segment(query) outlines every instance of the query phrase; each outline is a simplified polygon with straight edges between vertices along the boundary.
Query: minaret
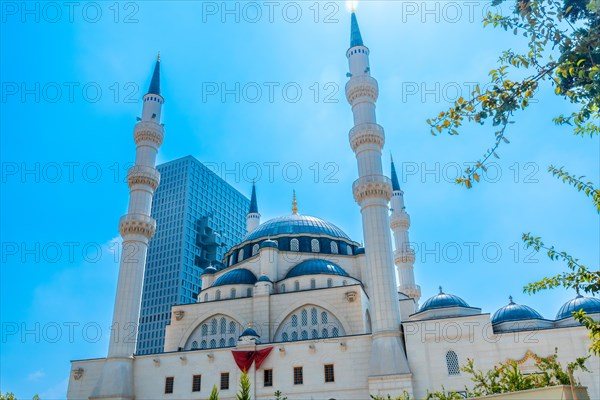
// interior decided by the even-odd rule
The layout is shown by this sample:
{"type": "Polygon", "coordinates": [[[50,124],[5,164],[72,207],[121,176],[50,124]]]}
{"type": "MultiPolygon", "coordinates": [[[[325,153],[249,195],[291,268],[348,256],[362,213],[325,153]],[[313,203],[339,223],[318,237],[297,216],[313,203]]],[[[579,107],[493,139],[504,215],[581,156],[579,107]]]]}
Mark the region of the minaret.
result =
{"type": "Polygon", "coordinates": [[[394,260],[397,270],[399,281],[398,291],[403,293],[412,298],[413,298],[417,304],[421,296],[421,287],[415,284],[414,271],[414,266],[415,256],[414,251],[410,246],[408,230],[410,226],[410,217],[405,209],[403,194],[404,194],[400,187],[394,163],[392,157],[391,164],[391,177],[393,194],[391,200],[391,212],[390,225],[394,235],[395,247],[394,260]]]}
{"type": "Polygon", "coordinates": [[[90,397],[94,399],[131,399],[135,398],[133,375],[133,356],[135,352],[143,281],[148,244],[156,229],[156,222],[150,215],[153,195],[159,183],[160,175],[155,166],[158,149],[162,143],[164,136],[164,129],[161,123],[161,111],[164,100],[160,93],[160,53],[154,68],[148,93],[143,96],[143,109],[141,118],[134,128],[134,138],[136,145],[135,165],[128,171],[127,180],[130,191],[128,213],[120,218],[119,229],[123,241],[116,296],[108,354],[99,380],[90,397]]]}
{"type": "Polygon", "coordinates": [[[251,199],[249,211],[247,215],[247,233],[254,231],[260,224],[260,218],[261,216],[258,210],[256,193],[255,184],[253,180],[251,199]]]}
{"type": "Polygon", "coordinates": [[[355,13],[351,14],[351,38],[350,47],[346,53],[349,63],[349,80],[346,86],[346,97],[352,107],[354,126],[349,133],[350,144],[357,157],[359,178],[353,184],[354,198],[361,208],[366,258],[366,279],[370,301],[372,325],[372,344],[369,377],[370,390],[377,390],[384,380],[398,390],[402,388],[411,393],[410,372],[400,331],[400,318],[399,301],[396,284],[390,228],[389,203],[392,193],[391,181],[383,173],[381,152],[385,141],[383,128],[376,123],[375,104],[378,97],[378,83],[370,74],[369,59],[369,50],[363,43],[355,13]]]}

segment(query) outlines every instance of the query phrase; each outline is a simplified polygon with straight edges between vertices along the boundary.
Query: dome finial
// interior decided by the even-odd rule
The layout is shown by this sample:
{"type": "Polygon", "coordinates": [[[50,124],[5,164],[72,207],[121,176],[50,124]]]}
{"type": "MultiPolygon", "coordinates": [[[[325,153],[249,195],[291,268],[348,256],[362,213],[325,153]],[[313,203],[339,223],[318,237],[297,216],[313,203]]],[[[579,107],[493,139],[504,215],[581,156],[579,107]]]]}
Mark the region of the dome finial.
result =
{"type": "Polygon", "coordinates": [[[509,297],[509,304],[516,304],[513,302],[513,298],[511,294],[509,297]]]}
{"type": "Polygon", "coordinates": [[[294,189],[293,194],[292,208],[292,212],[295,216],[297,213],[298,209],[297,205],[296,196],[295,190],[294,189]]]}
{"type": "Polygon", "coordinates": [[[439,287],[439,294],[444,294],[441,284],[439,287]]]}
{"type": "Polygon", "coordinates": [[[160,51],[158,52],[157,61],[160,62],[160,51]]]}

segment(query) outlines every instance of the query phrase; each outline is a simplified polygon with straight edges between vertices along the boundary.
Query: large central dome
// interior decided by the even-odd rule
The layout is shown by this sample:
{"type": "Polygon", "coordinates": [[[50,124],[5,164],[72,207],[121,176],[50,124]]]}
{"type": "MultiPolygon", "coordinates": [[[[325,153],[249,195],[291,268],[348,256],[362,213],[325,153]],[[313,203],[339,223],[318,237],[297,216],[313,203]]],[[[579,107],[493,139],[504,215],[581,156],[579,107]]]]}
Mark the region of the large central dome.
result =
{"type": "Polygon", "coordinates": [[[350,240],[350,238],[338,227],[331,223],[316,217],[308,216],[297,214],[292,214],[287,216],[279,217],[270,220],[262,224],[256,229],[248,234],[244,239],[244,242],[266,237],[275,237],[281,235],[298,235],[302,234],[317,235],[323,235],[350,240]]]}

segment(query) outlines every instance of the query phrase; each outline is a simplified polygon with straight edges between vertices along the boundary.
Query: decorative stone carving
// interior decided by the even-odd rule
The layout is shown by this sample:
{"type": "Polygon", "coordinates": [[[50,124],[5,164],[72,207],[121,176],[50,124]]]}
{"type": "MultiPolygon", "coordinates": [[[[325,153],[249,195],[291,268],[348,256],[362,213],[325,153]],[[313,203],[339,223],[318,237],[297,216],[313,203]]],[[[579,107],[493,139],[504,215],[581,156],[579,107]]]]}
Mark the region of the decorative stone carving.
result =
{"type": "Polygon", "coordinates": [[[135,125],[134,132],[134,139],[136,144],[138,145],[142,142],[150,142],[154,144],[158,148],[162,144],[164,137],[164,127],[156,122],[150,121],[140,121],[135,125]]]}
{"type": "Polygon", "coordinates": [[[346,300],[349,302],[353,302],[356,300],[357,296],[357,292],[355,291],[350,291],[345,293],[346,300]]]}
{"type": "Polygon", "coordinates": [[[178,310],[174,312],[175,318],[177,321],[181,320],[184,316],[185,312],[182,310],[178,310]]]}
{"type": "Polygon", "coordinates": [[[375,79],[368,75],[359,76],[353,77],[347,82],[346,87],[346,97],[348,101],[353,106],[356,100],[362,97],[369,97],[374,103],[378,97],[378,85],[375,79]]]}
{"type": "Polygon", "coordinates": [[[352,150],[355,151],[362,145],[369,144],[373,144],[377,146],[381,149],[384,145],[385,141],[384,129],[378,124],[367,123],[354,126],[349,133],[349,139],[352,150]]]}
{"type": "Polygon", "coordinates": [[[130,188],[134,185],[139,184],[144,184],[150,186],[154,191],[158,187],[160,180],[160,173],[155,168],[144,166],[139,165],[135,165],[129,169],[127,175],[127,181],[130,188]]]}
{"type": "Polygon", "coordinates": [[[84,369],[82,368],[78,368],[73,370],[72,369],[73,378],[76,380],[78,380],[82,378],[84,371],[84,369]]]}
{"type": "Polygon", "coordinates": [[[365,176],[358,179],[353,183],[353,192],[355,200],[360,205],[365,198],[373,197],[382,198],[389,202],[392,195],[392,187],[390,179],[382,175],[372,175],[368,176],[365,176]]]}
{"type": "Polygon", "coordinates": [[[119,231],[123,237],[129,234],[141,234],[145,236],[149,239],[153,236],[156,230],[156,221],[152,218],[146,215],[142,214],[126,214],[120,218],[119,231]]]}

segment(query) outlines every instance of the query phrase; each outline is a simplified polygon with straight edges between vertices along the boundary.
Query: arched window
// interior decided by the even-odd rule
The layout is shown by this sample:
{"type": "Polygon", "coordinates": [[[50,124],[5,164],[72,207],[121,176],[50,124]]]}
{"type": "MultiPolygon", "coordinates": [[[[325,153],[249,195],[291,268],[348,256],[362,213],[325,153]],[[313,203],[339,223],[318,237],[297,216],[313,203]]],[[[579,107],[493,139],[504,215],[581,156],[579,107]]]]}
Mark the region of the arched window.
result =
{"type": "Polygon", "coordinates": [[[227,326],[225,318],[221,318],[220,321],[220,334],[225,334],[226,332],[227,326]]]}
{"type": "Polygon", "coordinates": [[[457,355],[455,352],[451,350],[446,353],[446,361],[448,373],[450,375],[459,375],[460,373],[460,368],[457,355]]]}
{"type": "Polygon", "coordinates": [[[252,288],[247,288],[247,289],[246,293],[247,297],[251,297],[252,295],[252,288]]]}
{"type": "Polygon", "coordinates": [[[206,349],[207,345],[207,344],[206,340],[202,340],[201,343],[201,349],[206,349]]]}
{"type": "Polygon", "coordinates": [[[281,293],[285,293],[286,289],[285,284],[281,284],[281,293]]]}
{"type": "Polygon", "coordinates": [[[312,239],[311,242],[311,251],[314,252],[320,252],[320,248],[319,241],[316,239],[312,239]]]}
{"type": "Polygon", "coordinates": [[[193,341],[192,344],[192,350],[194,350],[198,348],[198,343],[197,341],[193,341]]]}
{"type": "Polygon", "coordinates": [[[305,330],[303,330],[301,334],[301,339],[303,340],[307,340],[308,338],[308,332],[305,330]]]}
{"type": "Polygon", "coordinates": [[[225,347],[231,337],[235,342],[239,334],[241,326],[234,320],[230,317],[222,314],[218,314],[205,321],[201,322],[197,329],[191,335],[187,344],[185,350],[196,349],[200,340],[201,340],[201,348],[206,349],[207,343],[211,348],[220,347],[225,347]],[[212,345],[213,341],[216,342],[214,346],[212,345]]]}
{"type": "Polygon", "coordinates": [[[280,323],[280,327],[275,335],[275,341],[285,341],[287,337],[294,341],[299,339],[306,340],[310,337],[313,339],[324,338],[335,336],[344,336],[344,330],[341,323],[334,315],[330,315],[327,311],[317,306],[310,306],[301,308],[289,314],[289,316],[280,323]]]}
{"type": "Polygon", "coordinates": [[[322,338],[328,338],[328,332],[326,328],[323,328],[322,331],[322,338]]]}
{"type": "Polygon", "coordinates": [[[293,333],[292,331],[291,339],[292,337],[292,341],[297,341],[298,339],[298,332],[294,331],[293,333]]]}
{"type": "Polygon", "coordinates": [[[232,253],[229,258],[229,266],[233,265],[234,261],[234,257],[233,253],[232,253]]]}
{"type": "Polygon", "coordinates": [[[216,348],[216,342],[213,338],[210,342],[210,348],[212,349],[216,348]]]}
{"type": "Polygon", "coordinates": [[[293,327],[297,327],[298,325],[298,319],[297,315],[293,315],[291,319],[291,322],[293,327]]]}
{"type": "Polygon", "coordinates": [[[330,288],[333,286],[333,281],[330,277],[328,280],[327,278],[327,287],[330,288]]]}
{"type": "Polygon", "coordinates": [[[233,337],[231,337],[230,339],[229,337],[228,344],[230,347],[234,347],[235,345],[235,341],[233,337]]]}
{"type": "Polygon", "coordinates": [[[208,333],[208,326],[205,324],[203,324],[201,328],[201,332],[202,336],[206,336],[208,333]]]}
{"type": "Polygon", "coordinates": [[[347,255],[352,255],[352,247],[348,245],[347,244],[346,249],[347,255]]]}
{"type": "Polygon", "coordinates": [[[347,281],[345,280],[343,280],[342,285],[345,286],[347,285],[347,281]]]}
{"type": "Polygon", "coordinates": [[[219,290],[217,290],[215,294],[215,300],[220,300],[221,296],[221,291],[219,290]]]}
{"type": "Polygon", "coordinates": [[[204,301],[207,302],[208,300],[208,293],[205,293],[204,296],[204,301]]]}
{"type": "Polygon", "coordinates": [[[317,312],[316,308],[313,307],[311,310],[311,323],[312,325],[316,325],[318,323],[318,319],[317,312]]]}
{"type": "Polygon", "coordinates": [[[293,251],[298,252],[299,250],[299,243],[298,239],[294,239],[296,238],[290,240],[290,250],[293,251]]]}
{"type": "Polygon", "coordinates": [[[332,337],[338,337],[339,335],[339,329],[337,327],[333,327],[332,332],[332,337]]]}
{"type": "Polygon", "coordinates": [[[316,283],[315,279],[311,279],[310,284],[311,289],[315,289],[316,287],[316,283]]]}
{"type": "Polygon", "coordinates": [[[301,312],[301,322],[302,326],[306,326],[308,322],[307,314],[307,310],[305,309],[304,308],[301,312]]]}
{"type": "Polygon", "coordinates": [[[238,255],[238,262],[244,261],[243,260],[244,254],[244,250],[243,248],[239,250],[238,255]]]}
{"type": "Polygon", "coordinates": [[[258,254],[259,248],[259,244],[254,244],[252,248],[252,256],[256,256],[254,255],[258,254]]]}
{"type": "Polygon", "coordinates": [[[229,324],[229,333],[231,334],[235,334],[236,330],[236,326],[235,322],[231,321],[229,324]]]}
{"type": "Polygon", "coordinates": [[[285,341],[289,341],[288,333],[286,332],[285,331],[282,335],[282,340],[285,341]]]}
{"type": "Polygon", "coordinates": [[[334,241],[332,241],[331,244],[331,253],[334,254],[338,254],[338,244],[334,241]]]}
{"type": "Polygon", "coordinates": [[[321,314],[321,323],[323,324],[327,324],[328,322],[328,315],[327,313],[323,311],[321,314]]]}
{"type": "Polygon", "coordinates": [[[236,297],[236,289],[234,288],[232,288],[230,292],[230,298],[232,298],[232,299],[236,297]]]}
{"type": "Polygon", "coordinates": [[[211,321],[211,334],[217,334],[217,320],[213,318],[211,321]]]}
{"type": "Polygon", "coordinates": [[[318,331],[315,329],[313,329],[312,332],[312,339],[318,339],[318,331]]]}
{"type": "Polygon", "coordinates": [[[223,348],[224,346],[225,348],[226,343],[225,339],[221,338],[223,339],[220,339],[219,343],[219,347],[223,348]]]}
{"type": "Polygon", "coordinates": [[[294,284],[294,289],[295,291],[299,291],[300,289],[300,285],[299,281],[295,281],[294,284]]]}

